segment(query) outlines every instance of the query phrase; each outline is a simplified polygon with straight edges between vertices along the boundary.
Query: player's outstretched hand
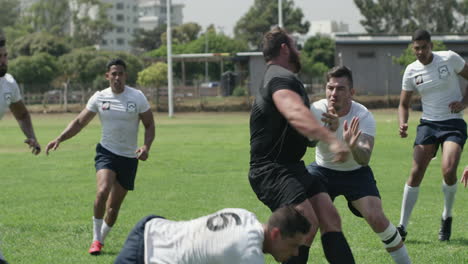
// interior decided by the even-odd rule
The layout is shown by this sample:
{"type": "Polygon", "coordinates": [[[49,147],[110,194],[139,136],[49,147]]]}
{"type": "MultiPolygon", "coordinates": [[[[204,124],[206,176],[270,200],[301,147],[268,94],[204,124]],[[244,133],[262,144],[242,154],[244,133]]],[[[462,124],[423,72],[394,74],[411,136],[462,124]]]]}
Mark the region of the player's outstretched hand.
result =
{"type": "Polygon", "coordinates": [[[354,148],[358,141],[359,137],[360,136],[362,132],[359,128],[359,118],[355,116],[354,116],[351,121],[351,122],[348,127],[348,125],[347,120],[344,121],[343,126],[343,140],[347,143],[350,148],[354,148]]]}
{"type": "Polygon", "coordinates": [[[60,141],[56,139],[48,143],[45,150],[47,155],[49,154],[49,150],[51,150],[51,149],[55,151],[59,146],[60,145],[60,141]]]}
{"type": "Polygon", "coordinates": [[[137,154],[137,159],[144,161],[147,160],[149,154],[148,153],[148,149],[146,145],[144,145],[138,149],[135,153],[137,154]]]}
{"type": "Polygon", "coordinates": [[[36,139],[32,138],[28,138],[24,141],[24,143],[28,144],[29,148],[32,149],[32,154],[37,155],[41,152],[41,148],[39,143],[38,143],[36,139]]]}
{"type": "Polygon", "coordinates": [[[463,183],[464,187],[466,188],[468,184],[468,166],[466,166],[463,172],[462,177],[460,182],[463,183]]]}
{"type": "Polygon", "coordinates": [[[408,128],[408,124],[406,122],[405,124],[401,124],[399,127],[399,133],[401,138],[406,138],[408,136],[407,132],[408,128]]]}

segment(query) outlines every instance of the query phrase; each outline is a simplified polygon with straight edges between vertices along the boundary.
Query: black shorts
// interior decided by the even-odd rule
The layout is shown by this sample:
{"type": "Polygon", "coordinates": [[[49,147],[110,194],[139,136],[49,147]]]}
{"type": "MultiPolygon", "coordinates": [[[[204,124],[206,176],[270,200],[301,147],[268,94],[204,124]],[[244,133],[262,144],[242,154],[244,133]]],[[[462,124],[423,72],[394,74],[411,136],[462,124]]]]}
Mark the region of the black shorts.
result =
{"type": "Polygon", "coordinates": [[[271,163],[258,167],[251,167],[249,173],[249,181],[252,188],[260,201],[261,201],[273,211],[282,206],[301,203],[307,199],[312,197],[321,192],[326,192],[326,190],[319,179],[310,175],[306,170],[304,162],[300,161],[301,162],[287,164],[271,163]]]}
{"type": "Polygon", "coordinates": [[[152,219],[157,218],[164,218],[164,217],[153,215],[149,215],[140,220],[135,226],[129,234],[120,253],[113,264],[144,264],[144,239],[145,227],[146,223],[152,219]]]}
{"type": "Polygon", "coordinates": [[[307,166],[307,169],[310,174],[320,178],[323,182],[332,200],[341,195],[345,196],[345,197],[348,202],[349,209],[357,216],[362,217],[358,210],[352,206],[351,202],[367,196],[375,196],[380,198],[380,196],[372,170],[368,165],[352,171],[339,171],[321,167],[314,162],[307,166]]]}
{"type": "Polygon", "coordinates": [[[446,141],[451,141],[459,144],[463,150],[463,148],[467,138],[467,127],[466,122],[462,119],[451,119],[443,121],[430,121],[421,119],[419,124],[417,128],[417,133],[415,141],[413,146],[420,145],[436,145],[436,152],[433,154],[435,155],[439,146],[446,141]]]}
{"type": "Polygon", "coordinates": [[[108,169],[113,171],[116,173],[119,184],[127,190],[133,190],[135,181],[138,164],[138,159],[134,158],[130,158],[117,155],[111,152],[103,147],[98,143],[96,147],[95,165],[96,171],[103,169],[108,169]]]}

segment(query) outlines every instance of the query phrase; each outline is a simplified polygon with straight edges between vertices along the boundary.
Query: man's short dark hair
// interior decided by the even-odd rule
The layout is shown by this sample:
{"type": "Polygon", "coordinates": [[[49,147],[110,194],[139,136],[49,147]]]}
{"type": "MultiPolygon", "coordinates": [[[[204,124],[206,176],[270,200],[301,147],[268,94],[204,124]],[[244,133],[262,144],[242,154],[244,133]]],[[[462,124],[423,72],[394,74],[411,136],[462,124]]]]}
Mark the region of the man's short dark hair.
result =
{"type": "Polygon", "coordinates": [[[353,82],[352,73],[350,69],[345,66],[336,66],[334,67],[328,71],[326,76],[328,81],[331,79],[329,78],[335,77],[333,78],[345,77],[348,79],[350,86],[350,88],[353,88],[353,82]]]}
{"type": "Polygon", "coordinates": [[[431,37],[430,33],[427,30],[419,29],[417,30],[416,30],[412,36],[412,41],[421,41],[421,40],[430,42],[431,41],[431,37]]]}
{"type": "Polygon", "coordinates": [[[119,65],[123,67],[125,71],[126,69],[126,64],[123,59],[117,58],[113,58],[115,59],[112,59],[107,63],[106,68],[107,66],[107,71],[109,71],[111,67],[115,65],[119,65]]]}
{"type": "Polygon", "coordinates": [[[289,238],[294,237],[297,233],[306,234],[310,231],[311,225],[309,221],[296,209],[291,205],[282,207],[274,211],[268,221],[268,227],[270,230],[275,227],[279,229],[280,233],[283,238],[289,238]]]}
{"type": "Polygon", "coordinates": [[[277,57],[280,53],[281,45],[284,44],[288,45],[289,48],[290,46],[290,39],[288,33],[283,29],[279,27],[275,27],[265,34],[263,38],[263,53],[264,57],[267,62],[277,57]]]}

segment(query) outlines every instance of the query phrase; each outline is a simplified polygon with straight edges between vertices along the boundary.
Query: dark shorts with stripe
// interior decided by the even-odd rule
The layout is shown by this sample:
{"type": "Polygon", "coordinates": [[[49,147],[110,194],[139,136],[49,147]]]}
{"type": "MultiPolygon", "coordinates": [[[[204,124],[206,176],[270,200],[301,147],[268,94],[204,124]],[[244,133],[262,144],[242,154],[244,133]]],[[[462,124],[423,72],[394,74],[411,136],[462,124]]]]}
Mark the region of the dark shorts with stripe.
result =
{"type": "Polygon", "coordinates": [[[417,133],[415,141],[413,146],[420,145],[436,145],[436,153],[435,151],[434,156],[437,152],[438,147],[446,141],[451,141],[457,143],[463,149],[465,143],[467,138],[467,126],[466,122],[462,119],[452,119],[441,121],[430,121],[421,119],[419,124],[417,128],[417,133]]]}
{"type": "Polygon", "coordinates": [[[96,171],[103,169],[108,169],[116,172],[117,180],[121,186],[127,190],[133,190],[138,166],[138,159],[134,158],[130,158],[117,155],[108,150],[102,146],[98,143],[96,147],[95,165],[96,171]]]}
{"type": "Polygon", "coordinates": [[[339,171],[321,167],[314,162],[307,166],[308,172],[312,175],[320,178],[323,182],[332,200],[341,195],[345,196],[349,208],[356,216],[363,217],[358,210],[352,206],[351,202],[367,196],[375,196],[380,198],[380,196],[372,170],[368,165],[355,170],[349,171],[339,171]]]}
{"type": "Polygon", "coordinates": [[[271,163],[261,166],[251,166],[249,173],[249,181],[252,188],[260,201],[261,201],[273,211],[283,206],[301,203],[307,199],[312,197],[321,192],[327,192],[321,181],[316,177],[311,176],[306,170],[304,162],[301,161],[297,163],[279,164],[281,163],[271,163]]]}
{"type": "Polygon", "coordinates": [[[135,226],[129,234],[121,251],[113,264],[144,264],[144,240],[145,226],[147,222],[155,218],[164,218],[164,217],[153,215],[149,215],[140,220],[135,226]]]}

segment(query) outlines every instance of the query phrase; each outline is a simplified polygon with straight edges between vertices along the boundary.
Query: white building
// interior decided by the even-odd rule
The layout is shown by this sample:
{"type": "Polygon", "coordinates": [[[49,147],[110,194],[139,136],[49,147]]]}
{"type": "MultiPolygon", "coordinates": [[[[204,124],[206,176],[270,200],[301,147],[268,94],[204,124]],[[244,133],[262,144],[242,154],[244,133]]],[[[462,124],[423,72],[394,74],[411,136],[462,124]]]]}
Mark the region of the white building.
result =
{"type": "MultiPolygon", "coordinates": [[[[139,4],[139,27],[147,30],[151,30],[162,24],[166,24],[167,18],[167,0],[138,0],[139,4]]],[[[180,3],[172,3],[171,10],[171,24],[175,26],[183,24],[183,11],[184,5],[180,3]]]]}
{"type": "Polygon", "coordinates": [[[311,25],[309,29],[308,35],[324,34],[325,35],[333,35],[336,33],[348,33],[349,31],[349,25],[345,23],[329,20],[319,20],[315,21],[311,21],[311,25]]]}
{"type": "Polygon", "coordinates": [[[138,3],[134,0],[102,0],[102,2],[107,3],[111,5],[107,12],[109,21],[114,25],[114,29],[110,32],[105,34],[101,43],[96,47],[99,49],[114,51],[125,51],[130,52],[132,48],[130,44],[133,38],[133,33],[138,27],[138,3]]]}

